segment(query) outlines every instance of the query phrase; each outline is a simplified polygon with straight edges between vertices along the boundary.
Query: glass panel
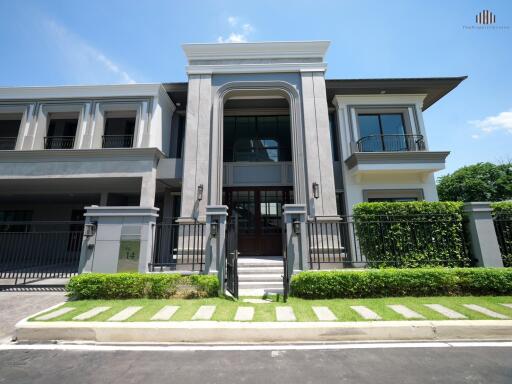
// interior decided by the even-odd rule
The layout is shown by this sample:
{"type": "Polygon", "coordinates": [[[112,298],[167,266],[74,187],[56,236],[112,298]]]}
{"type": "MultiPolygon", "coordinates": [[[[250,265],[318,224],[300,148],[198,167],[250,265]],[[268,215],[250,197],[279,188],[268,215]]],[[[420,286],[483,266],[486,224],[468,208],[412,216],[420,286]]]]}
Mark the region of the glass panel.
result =
{"type": "Polygon", "coordinates": [[[382,132],[384,136],[384,149],[387,151],[403,151],[407,150],[407,146],[404,134],[405,132],[403,121],[403,114],[382,114],[380,117],[381,120],[382,132]]]}
{"type": "Polygon", "coordinates": [[[15,149],[18,133],[21,121],[19,120],[4,120],[0,119],[0,150],[13,150],[15,149]]]}
{"type": "Polygon", "coordinates": [[[239,232],[247,234],[255,232],[255,226],[256,222],[255,215],[255,191],[232,191],[232,209],[236,210],[238,216],[238,220],[239,232]]]}
{"type": "Polygon", "coordinates": [[[381,135],[379,119],[379,115],[364,115],[360,114],[362,115],[358,115],[358,123],[359,127],[361,151],[365,152],[382,151],[383,149],[381,138],[380,134],[381,135]]]}
{"type": "Polygon", "coordinates": [[[260,208],[262,231],[264,233],[277,233],[281,231],[281,221],[283,198],[283,191],[276,190],[278,191],[260,191],[260,208]]]}

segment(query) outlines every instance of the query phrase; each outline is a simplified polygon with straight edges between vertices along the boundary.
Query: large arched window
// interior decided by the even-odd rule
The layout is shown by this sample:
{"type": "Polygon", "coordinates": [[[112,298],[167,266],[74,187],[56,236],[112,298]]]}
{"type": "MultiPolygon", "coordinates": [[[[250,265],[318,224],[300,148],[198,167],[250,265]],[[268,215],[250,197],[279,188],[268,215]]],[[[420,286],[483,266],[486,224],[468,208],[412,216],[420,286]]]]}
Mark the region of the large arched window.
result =
{"type": "Polygon", "coordinates": [[[289,116],[228,116],[224,118],[224,162],[268,162],[291,161],[291,147],[290,124],[289,116]]]}

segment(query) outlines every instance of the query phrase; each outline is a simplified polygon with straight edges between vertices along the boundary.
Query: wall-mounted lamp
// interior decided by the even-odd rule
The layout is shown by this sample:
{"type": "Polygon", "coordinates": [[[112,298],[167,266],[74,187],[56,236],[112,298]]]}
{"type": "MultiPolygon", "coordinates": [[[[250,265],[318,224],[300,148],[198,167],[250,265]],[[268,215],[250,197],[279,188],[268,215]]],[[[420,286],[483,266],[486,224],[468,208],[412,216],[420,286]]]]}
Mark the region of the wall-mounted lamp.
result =
{"type": "Polygon", "coordinates": [[[301,224],[299,220],[295,219],[293,222],[293,232],[295,235],[299,235],[301,232],[301,224]]]}
{"type": "Polygon", "coordinates": [[[199,184],[201,185],[198,185],[197,190],[197,200],[200,201],[203,199],[203,184],[199,184]]]}
{"type": "Polygon", "coordinates": [[[317,182],[313,182],[312,186],[313,190],[313,195],[315,199],[318,199],[319,197],[319,184],[317,182]]]}
{"type": "Polygon", "coordinates": [[[217,220],[213,220],[210,225],[210,233],[212,237],[216,237],[216,236],[218,232],[218,222],[217,220]]]}
{"type": "Polygon", "coordinates": [[[84,236],[87,237],[91,237],[95,235],[96,231],[96,223],[92,222],[94,223],[89,223],[84,225],[84,236]]]}

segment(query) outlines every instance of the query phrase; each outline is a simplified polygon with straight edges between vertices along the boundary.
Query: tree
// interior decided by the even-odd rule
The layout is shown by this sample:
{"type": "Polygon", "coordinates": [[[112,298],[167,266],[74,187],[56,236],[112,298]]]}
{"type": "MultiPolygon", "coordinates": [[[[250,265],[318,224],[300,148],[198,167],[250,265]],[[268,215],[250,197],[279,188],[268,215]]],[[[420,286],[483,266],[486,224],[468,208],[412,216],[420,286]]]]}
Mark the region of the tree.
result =
{"type": "Polygon", "coordinates": [[[450,174],[440,177],[438,180],[437,190],[441,201],[462,201],[466,202],[473,201],[499,201],[512,199],[512,162],[497,165],[487,162],[463,167],[450,174]]]}

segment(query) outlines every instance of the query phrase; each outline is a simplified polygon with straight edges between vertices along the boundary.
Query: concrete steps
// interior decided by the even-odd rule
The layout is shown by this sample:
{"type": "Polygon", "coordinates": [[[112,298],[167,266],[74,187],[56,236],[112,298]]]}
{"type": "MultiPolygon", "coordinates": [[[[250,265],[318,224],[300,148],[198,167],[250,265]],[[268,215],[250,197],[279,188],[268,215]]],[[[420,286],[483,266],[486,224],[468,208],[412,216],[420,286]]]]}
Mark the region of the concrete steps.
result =
{"type": "Polygon", "coordinates": [[[238,262],[239,296],[259,296],[271,293],[277,294],[283,292],[283,264],[282,257],[239,257],[238,262]]]}

